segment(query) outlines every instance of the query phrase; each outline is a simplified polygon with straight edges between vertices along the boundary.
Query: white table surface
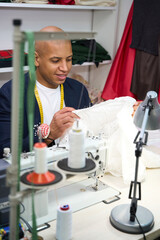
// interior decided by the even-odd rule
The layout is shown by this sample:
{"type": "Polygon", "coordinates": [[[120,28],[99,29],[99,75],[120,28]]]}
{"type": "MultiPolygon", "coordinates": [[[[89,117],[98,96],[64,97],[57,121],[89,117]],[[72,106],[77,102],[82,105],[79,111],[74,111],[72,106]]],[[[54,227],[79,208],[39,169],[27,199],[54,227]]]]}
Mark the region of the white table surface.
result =
{"type": "MultiPolygon", "coordinates": [[[[143,239],[143,234],[134,235],[121,232],[114,228],[110,223],[109,218],[111,210],[116,206],[122,204],[130,204],[131,200],[128,199],[129,189],[129,185],[124,184],[122,177],[115,177],[110,174],[105,174],[103,181],[107,183],[110,186],[120,191],[121,193],[120,197],[121,199],[117,201],[110,204],[106,204],[102,202],[91,206],[77,212],[73,213],[72,219],[73,223],[72,227],[73,227],[72,233],[73,237],[72,240],[122,240],[143,239]]],[[[160,180],[160,169],[147,169],[145,181],[141,183],[142,193],[142,198],[140,202],[139,200],[137,204],[147,208],[154,214],[155,223],[153,229],[149,232],[145,234],[147,236],[147,240],[152,240],[159,236],[160,236],[160,186],[159,188],[160,180]]],[[[56,221],[54,221],[49,223],[51,227],[46,230],[41,231],[37,234],[43,237],[44,240],[54,240],[56,231],[56,221]]]]}

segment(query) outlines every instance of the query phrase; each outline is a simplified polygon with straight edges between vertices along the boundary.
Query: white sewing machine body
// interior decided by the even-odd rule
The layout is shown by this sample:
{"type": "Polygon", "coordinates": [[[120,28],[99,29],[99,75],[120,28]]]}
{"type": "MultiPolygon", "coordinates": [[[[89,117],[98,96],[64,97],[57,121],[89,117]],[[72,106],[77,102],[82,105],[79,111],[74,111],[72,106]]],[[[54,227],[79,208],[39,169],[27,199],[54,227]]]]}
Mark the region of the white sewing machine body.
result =
{"type": "MultiPolygon", "coordinates": [[[[72,208],[73,212],[74,212],[104,200],[111,199],[120,194],[119,192],[103,183],[100,179],[103,180],[103,176],[105,172],[107,164],[107,140],[101,137],[96,137],[87,137],[85,143],[85,148],[86,158],[90,158],[94,161],[96,166],[93,170],[81,173],[68,172],[69,176],[74,176],[64,179],[59,183],[54,185],[43,187],[36,191],[34,196],[36,217],[38,226],[50,221],[56,219],[56,212],[58,204],[65,204],[69,203],[72,208]]],[[[63,159],[68,157],[69,150],[63,145],[58,147],[56,145],[50,148],[47,148],[47,155],[48,169],[50,169],[60,172],[64,175],[63,171],[57,167],[57,162],[63,159]]],[[[30,152],[26,153],[21,153],[21,176],[27,171],[33,171],[35,162],[34,152],[30,152]]],[[[23,199],[23,203],[25,210],[22,216],[27,221],[31,222],[32,216],[32,196],[28,195],[23,199]]],[[[21,190],[27,189],[29,187],[21,183],[21,190]]],[[[7,161],[11,162],[11,158],[7,161]]]]}
{"type": "MultiPolygon", "coordinates": [[[[92,136],[94,137],[87,137],[85,143],[85,147],[86,156],[91,154],[94,159],[98,154],[100,160],[103,164],[105,168],[106,164],[107,156],[107,140],[104,139],[100,137],[96,137],[92,136]]],[[[48,165],[49,167],[53,165],[53,163],[68,157],[69,152],[68,147],[63,144],[64,145],[58,145],[60,146],[55,145],[52,147],[48,148],[47,155],[47,159],[48,165]]],[[[34,164],[35,160],[34,156],[34,152],[30,152],[26,153],[22,153],[21,156],[21,171],[23,171],[34,168],[34,164]]]]}

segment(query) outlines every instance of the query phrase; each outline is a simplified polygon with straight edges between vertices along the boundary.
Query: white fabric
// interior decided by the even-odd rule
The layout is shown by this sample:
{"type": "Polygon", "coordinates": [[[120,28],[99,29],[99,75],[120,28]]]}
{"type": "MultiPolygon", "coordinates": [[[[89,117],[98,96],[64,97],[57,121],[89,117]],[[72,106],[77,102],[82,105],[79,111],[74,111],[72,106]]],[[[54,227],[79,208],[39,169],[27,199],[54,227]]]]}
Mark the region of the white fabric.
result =
{"type": "Polygon", "coordinates": [[[78,5],[94,6],[106,6],[108,7],[117,5],[116,4],[116,0],[75,0],[75,4],[78,5]]]}
{"type": "Polygon", "coordinates": [[[104,133],[107,138],[109,138],[118,128],[118,124],[117,117],[118,113],[122,111],[123,108],[129,108],[131,113],[132,113],[133,109],[133,104],[135,103],[135,99],[134,99],[130,97],[120,97],[122,98],[117,98],[113,100],[109,100],[95,105],[89,108],[82,109],[73,111],[79,116],[80,116],[81,120],[86,128],[95,135],[97,135],[100,133],[104,133]]]}
{"type": "Polygon", "coordinates": [[[60,87],[59,85],[56,89],[48,88],[44,86],[37,81],[36,80],[36,84],[38,92],[42,105],[43,111],[44,123],[50,125],[52,119],[54,114],[58,111],[60,110],[60,97],[61,99],[60,92],[60,87]]]}
{"type": "MultiPolygon", "coordinates": [[[[80,117],[86,131],[88,131],[92,134],[96,136],[100,133],[104,133],[104,137],[108,139],[108,146],[107,167],[107,171],[111,173],[116,176],[123,176],[124,182],[126,183],[130,183],[130,181],[134,180],[135,168],[136,157],[135,156],[135,145],[133,142],[137,134],[138,130],[135,126],[133,122],[133,118],[131,115],[133,111],[133,106],[135,102],[135,99],[128,97],[121,97],[113,100],[109,100],[96,105],[92,107],[80,110],[73,111],[80,117]]],[[[160,167],[160,130],[154,138],[152,142],[152,146],[148,138],[148,145],[150,146],[143,147],[141,156],[139,159],[138,178],[139,182],[145,179],[145,171],[146,167],[160,167]],[[156,141],[157,146],[153,146],[156,141]]],[[[151,135],[149,132],[149,137],[151,135]]]]}

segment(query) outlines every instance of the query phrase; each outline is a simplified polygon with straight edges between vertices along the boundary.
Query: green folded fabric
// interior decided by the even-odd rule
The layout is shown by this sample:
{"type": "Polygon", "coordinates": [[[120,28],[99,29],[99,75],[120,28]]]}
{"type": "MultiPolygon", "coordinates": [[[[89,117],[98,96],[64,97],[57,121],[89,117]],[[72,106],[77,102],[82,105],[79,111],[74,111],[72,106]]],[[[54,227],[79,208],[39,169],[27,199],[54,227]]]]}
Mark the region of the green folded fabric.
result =
{"type": "Polygon", "coordinates": [[[94,62],[97,67],[99,63],[105,60],[111,60],[111,56],[109,55],[108,51],[103,48],[99,43],[97,43],[95,39],[90,39],[92,40],[74,40],[70,41],[72,42],[73,60],[72,63],[73,65],[78,64],[82,64],[85,62],[94,62]]]}

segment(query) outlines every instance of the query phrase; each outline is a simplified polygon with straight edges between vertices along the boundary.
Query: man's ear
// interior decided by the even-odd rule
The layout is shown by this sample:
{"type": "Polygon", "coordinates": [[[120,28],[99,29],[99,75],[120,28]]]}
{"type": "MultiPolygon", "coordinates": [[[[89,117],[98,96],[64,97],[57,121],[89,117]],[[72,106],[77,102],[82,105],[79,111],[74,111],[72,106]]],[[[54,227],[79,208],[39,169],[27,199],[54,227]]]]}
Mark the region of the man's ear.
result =
{"type": "Polygon", "coordinates": [[[39,65],[39,55],[35,50],[35,66],[38,67],[39,65]]]}

